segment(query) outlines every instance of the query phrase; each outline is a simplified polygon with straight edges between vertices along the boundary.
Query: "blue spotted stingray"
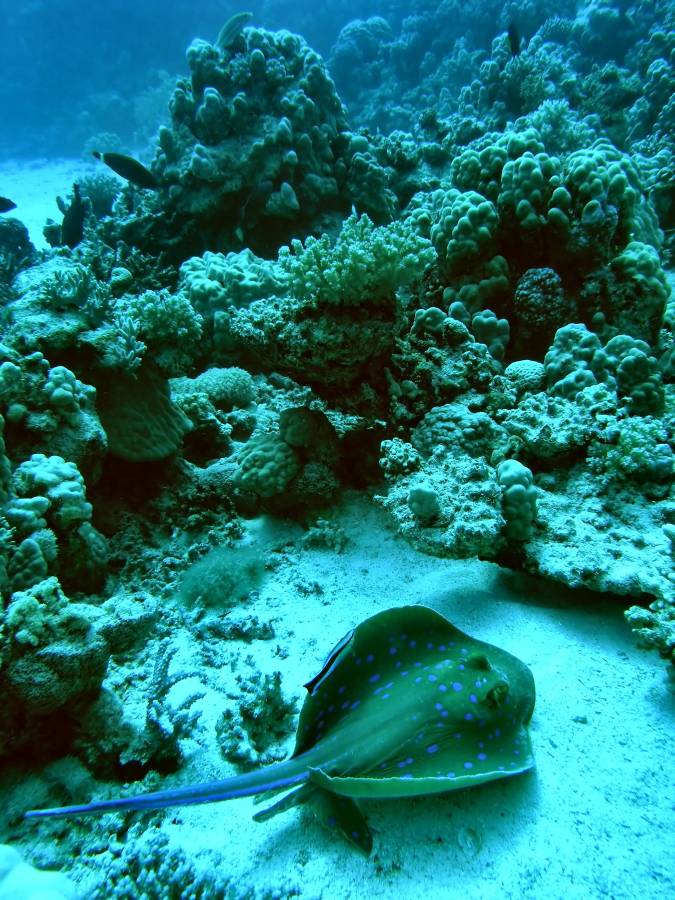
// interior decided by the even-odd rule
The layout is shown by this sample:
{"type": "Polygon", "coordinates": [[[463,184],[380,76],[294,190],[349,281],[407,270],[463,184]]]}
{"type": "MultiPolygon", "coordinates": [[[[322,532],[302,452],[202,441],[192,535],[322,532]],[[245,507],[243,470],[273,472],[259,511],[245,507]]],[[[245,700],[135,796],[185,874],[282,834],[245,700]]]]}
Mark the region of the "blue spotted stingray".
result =
{"type": "Polygon", "coordinates": [[[406,606],[380,612],[357,626],[334,648],[318,675],[305,685],[308,692],[300,714],[294,751],[291,758],[256,771],[198,785],[76,805],[28,812],[27,817],[36,818],[126,810],[142,810],[218,801],[291,789],[290,793],[254,817],[258,822],[300,803],[310,803],[321,820],[369,854],[373,840],[358,803],[359,799],[416,796],[461,789],[525,772],[535,767],[526,726],[535,706],[534,678],[526,665],[508,652],[464,634],[434,610],[420,606],[406,606]]]}

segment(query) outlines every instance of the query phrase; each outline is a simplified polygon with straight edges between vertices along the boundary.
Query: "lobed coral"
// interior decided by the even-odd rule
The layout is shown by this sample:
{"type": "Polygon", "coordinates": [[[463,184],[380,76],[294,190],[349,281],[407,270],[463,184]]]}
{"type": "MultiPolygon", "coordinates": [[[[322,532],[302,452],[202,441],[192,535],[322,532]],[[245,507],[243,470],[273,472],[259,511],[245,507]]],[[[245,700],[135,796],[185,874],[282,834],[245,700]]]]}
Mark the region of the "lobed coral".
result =
{"type": "Polygon", "coordinates": [[[339,213],[355,201],[364,212],[380,213],[378,193],[369,186],[378,176],[374,161],[369,172],[356,176],[352,170],[359,167],[359,156],[342,137],[347,131],[346,115],[322,60],[297,36],[284,31],[276,33],[246,26],[228,47],[214,46],[202,40],[194,40],[186,54],[191,77],[179,80],[170,103],[172,127],[161,127],[154,169],[161,181],[169,186],[168,207],[171,216],[181,220],[195,242],[209,234],[233,248],[245,244],[256,249],[270,247],[268,232],[276,232],[277,245],[299,231],[307,233],[318,218],[339,213]]]}

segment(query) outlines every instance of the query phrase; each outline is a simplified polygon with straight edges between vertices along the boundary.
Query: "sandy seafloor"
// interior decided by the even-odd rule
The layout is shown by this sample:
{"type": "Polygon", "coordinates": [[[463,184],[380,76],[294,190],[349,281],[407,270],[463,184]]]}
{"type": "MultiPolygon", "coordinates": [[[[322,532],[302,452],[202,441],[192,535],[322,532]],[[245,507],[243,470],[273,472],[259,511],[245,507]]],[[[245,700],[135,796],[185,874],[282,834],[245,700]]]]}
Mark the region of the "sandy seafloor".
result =
{"type": "Polygon", "coordinates": [[[57,194],[67,201],[72,189],[72,184],[81,178],[99,171],[111,175],[110,169],[100,163],[85,158],[67,159],[52,160],[38,159],[30,161],[3,161],[0,165],[0,195],[10,198],[17,204],[17,208],[6,215],[18,218],[27,226],[33,244],[39,249],[47,249],[48,245],[41,230],[48,218],[59,221],[62,217],[56,202],[57,194]]]}
{"type": "MultiPolygon", "coordinates": [[[[296,808],[260,825],[250,819],[256,809],[251,799],[172,810],[137,819],[158,825],[198,868],[216,871],[240,892],[252,889],[258,897],[346,898],[570,898],[626,900],[675,897],[675,780],[673,776],[675,703],[658,656],[639,649],[623,617],[624,600],[576,592],[501,569],[492,563],[447,561],[419,555],[395,534],[387,518],[366,497],[348,497],[333,518],[350,539],[343,553],[288,545],[245,613],[274,623],[276,638],[243,646],[242,658],[251,653],[262,672],[281,671],[284,695],[302,698],[302,684],[315,674],[337,640],[361,620],[384,608],[410,603],[428,604],[466,632],[514,653],[533,669],[538,702],[530,728],[537,766],[534,773],[459,792],[424,798],[363,803],[374,836],[373,854],[368,859],[321,828],[308,811],[296,808]]],[[[28,225],[34,242],[40,243],[40,226],[58,193],[67,194],[74,174],[90,166],[66,160],[53,166],[0,167],[0,191],[20,204],[15,214],[28,225]]],[[[26,831],[20,828],[21,848],[28,858],[43,863],[58,856],[48,842],[78,829],[96,836],[96,819],[62,821],[59,829],[32,824],[35,839],[25,844],[26,831]]],[[[202,781],[225,776],[227,769],[217,750],[207,759],[199,742],[185,743],[186,765],[202,781]]],[[[199,728],[210,729],[225,703],[210,672],[199,728]]],[[[83,897],[92,897],[94,865],[73,859],[70,871],[83,897]]],[[[195,656],[187,629],[178,636],[177,664],[188,664],[195,656]]],[[[183,689],[195,689],[194,678],[183,689]]]]}

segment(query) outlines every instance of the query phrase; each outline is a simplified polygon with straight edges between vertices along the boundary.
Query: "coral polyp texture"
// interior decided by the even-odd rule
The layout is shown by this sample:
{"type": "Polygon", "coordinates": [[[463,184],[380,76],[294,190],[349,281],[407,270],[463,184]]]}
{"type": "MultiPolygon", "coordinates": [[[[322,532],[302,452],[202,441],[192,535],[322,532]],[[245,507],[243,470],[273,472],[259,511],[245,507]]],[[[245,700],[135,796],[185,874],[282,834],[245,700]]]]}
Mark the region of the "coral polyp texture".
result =
{"type": "MultiPolygon", "coordinates": [[[[298,697],[286,689],[288,642],[295,626],[273,587],[282,583],[300,620],[314,601],[331,629],[323,584],[292,572],[291,554],[321,554],[325,571],[350,542],[330,518],[357,491],[416,549],[434,558],[485,560],[570,587],[581,600],[589,589],[615,598],[643,645],[656,649],[675,672],[675,302],[673,295],[675,132],[673,4],[588,2],[422,3],[407,16],[392,15],[395,4],[375,4],[382,15],[345,22],[325,60],[298,34],[254,26],[248,13],[234,15],[214,41],[195,37],[152,142],[133,159],[109,136],[95,151],[124,181],[86,178],[72,192],[82,216],[74,238],[69,205],[57,205],[65,220],[45,226],[50,249],[34,248],[15,208],[0,218],[0,690],[0,761],[48,763],[68,756],[67,772],[50,776],[35,804],[61,806],[90,790],[91,780],[132,781],[174,774],[209,746],[233,765],[279,756],[298,697]],[[248,645],[264,641],[271,665],[259,667],[248,645]],[[277,717],[273,741],[252,727],[277,717]]],[[[144,894],[127,873],[141,862],[124,857],[107,896],[231,896],[207,884],[203,895],[185,887],[196,873],[177,856],[175,883],[144,894]]],[[[163,842],[147,839],[149,858],[163,855],[163,842]]]]}

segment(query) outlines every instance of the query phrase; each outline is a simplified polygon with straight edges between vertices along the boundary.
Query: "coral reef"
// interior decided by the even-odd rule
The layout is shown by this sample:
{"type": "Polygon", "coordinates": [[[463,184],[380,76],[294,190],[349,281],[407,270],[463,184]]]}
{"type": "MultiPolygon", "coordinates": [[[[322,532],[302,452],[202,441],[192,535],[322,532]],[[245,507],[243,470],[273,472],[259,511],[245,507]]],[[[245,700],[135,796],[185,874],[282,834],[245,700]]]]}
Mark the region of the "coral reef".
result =
{"type": "Polygon", "coordinates": [[[379,221],[387,221],[395,211],[396,200],[365,136],[352,141],[344,108],[322,59],[297,35],[284,31],[274,33],[250,26],[243,28],[225,47],[196,38],[186,51],[190,77],[179,79],[170,102],[171,124],[161,127],[152,171],[162,187],[158,195],[146,200],[141,210],[116,223],[110,219],[102,228],[110,244],[119,239],[142,249],[162,249],[180,261],[209,249],[250,249],[265,256],[293,237],[306,235],[338,223],[352,205],[379,221]]]}
{"type": "Polygon", "coordinates": [[[216,726],[223,756],[243,769],[251,769],[280,760],[286,755],[285,740],[293,731],[292,723],[297,704],[284,699],[281,687],[281,676],[278,671],[270,676],[257,673],[247,679],[238,676],[238,706],[236,710],[228,709],[223,713],[216,726]]]}
{"type": "MultiPolygon", "coordinates": [[[[412,15],[351,20],[324,59],[296,34],[254,27],[244,13],[229,21],[216,41],[193,40],[148,164],[158,188],[147,190],[100,175],[82,180],[49,232],[52,248],[37,252],[16,217],[0,220],[0,690],[0,760],[36,769],[68,755],[72,768],[42,784],[39,803],[69,802],[85,778],[116,783],[174,777],[183,784],[203,750],[227,768],[279,760],[293,725],[297,697],[287,695],[285,663],[295,624],[281,615],[274,585],[292,594],[298,621],[310,615],[307,597],[325,605],[324,584],[293,573],[289,553],[316,554],[327,576],[348,541],[331,517],[347,491],[357,490],[387,511],[393,529],[431,557],[488,560],[544,579],[617,596],[641,645],[655,649],[675,672],[675,303],[672,292],[674,135],[672,4],[482,1],[478,16],[470,3],[421,1],[412,15]],[[506,32],[517,18],[518,44],[506,32]]],[[[208,877],[172,846],[166,834],[138,824],[124,826],[127,844],[103,856],[86,896],[238,896],[226,878],[208,877]]]]}

